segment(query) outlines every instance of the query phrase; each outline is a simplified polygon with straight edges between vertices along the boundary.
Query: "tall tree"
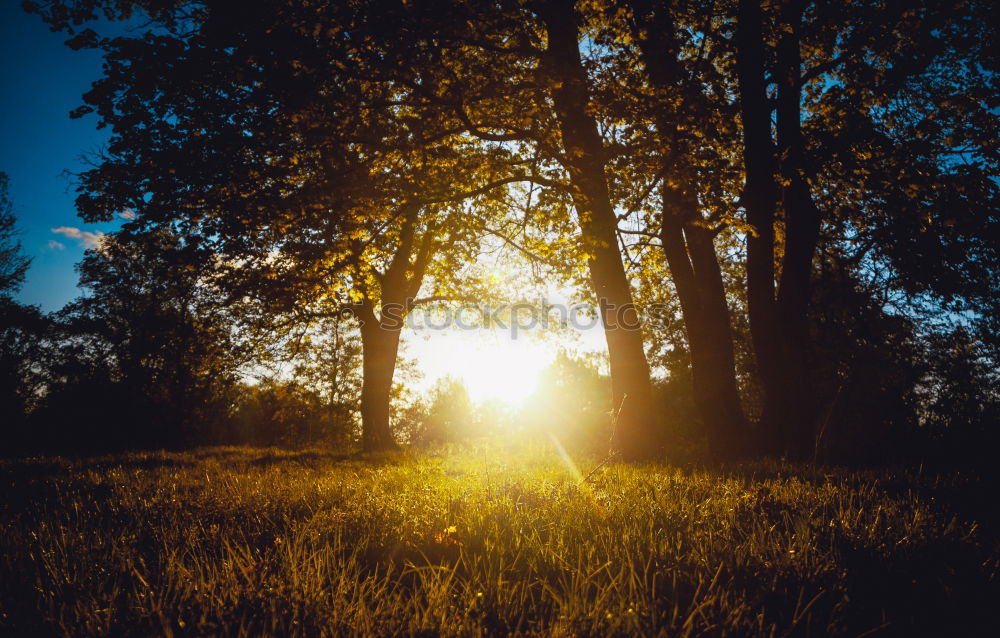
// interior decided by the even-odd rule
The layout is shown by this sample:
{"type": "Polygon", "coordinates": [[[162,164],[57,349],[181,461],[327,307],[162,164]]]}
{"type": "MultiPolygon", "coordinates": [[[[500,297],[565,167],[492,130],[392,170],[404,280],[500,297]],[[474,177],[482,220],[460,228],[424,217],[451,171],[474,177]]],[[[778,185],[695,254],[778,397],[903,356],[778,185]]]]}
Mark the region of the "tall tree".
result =
{"type": "MultiPolygon", "coordinates": [[[[317,6],[283,3],[269,7],[217,3],[153,12],[158,30],[139,37],[102,39],[89,30],[79,33],[72,44],[102,48],[106,53],[106,74],[87,95],[83,112],[93,110],[114,130],[107,154],[95,169],[83,174],[79,208],[87,219],[105,219],[126,207],[135,213],[137,227],[178,227],[202,237],[220,257],[233,298],[254,297],[284,317],[311,322],[351,304],[362,324],[365,363],[362,403],[364,449],[375,450],[394,447],[388,419],[390,393],[402,322],[430,271],[444,283],[450,262],[469,258],[474,240],[462,202],[485,197],[522,177],[498,172],[506,158],[495,150],[487,153],[430,114],[414,109],[423,98],[416,73],[396,73],[392,55],[400,55],[399,42],[419,42],[404,31],[389,35],[386,24],[413,27],[366,4],[317,6]]],[[[58,26],[62,16],[52,4],[46,17],[58,26]]],[[[427,46],[407,50],[416,60],[429,53],[427,46]]]]}
{"type": "Polygon", "coordinates": [[[734,339],[724,281],[715,241],[734,221],[729,201],[735,173],[726,137],[731,136],[732,106],[719,85],[725,83],[712,65],[715,43],[706,42],[713,35],[704,31],[704,7],[684,8],[677,2],[632,1],[627,22],[610,45],[635,41],[641,69],[636,80],[648,88],[632,124],[650,123],[650,137],[655,140],[653,182],[659,182],[660,209],[650,229],[660,242],[682,310],[692,369],[694,395],[714,456],[722,458],[745,453],[749,438],[736,381],[734,339]],[[698,42],[684,43],[682,36],[701,28],[698,42]],[[682,32],[682,21],[691,26],[682,32]]]}
{"type": "Polygon", "coordinates": [[[0,171],[0,296],[8,297],[13,295],[20,287],[23,282],[31,260],[24,254],[21,244],[17,239],[16,219],[13,213],[13,205],[9,193],[9,179],[6,173],[0,171]]]}
{"type": "Polygon", "coordinates": [[[547,46],[541,71],[546,75],[558,123],[564,164],[572,185],[572,197],[580,224],[581,235],[587,251],[591,285],[601,306],[611,370],[613,404],[618,406],[616,435],[623,454],[628,459],[652,458],[662,452],[664,441],[656,420],[652,399],[649,366],[645,355],[641,325],[633,300],[630,282],[626,274],[616,235],[617,219],[610,193],[606,171],[607,153],[592,112],[589,82],[580,53],[581,29],[575,3],[567,0],[563,2],[538,3],[537,12],[546,34],[547,46]]]}
{"type": "MultiPolygon", "coordinates": [[[[746,181],[743,202],[753,232],[747,243],[747,286],[751,329],[764,392],[763,422],[769,430],[771,450],[804,458],[814,449],[817,418],[822,410],[811,391],[808,357],[811,346],[808,317],[817,251],[824,234],[840,232],[847,243],[871,237],[868,224],[886,219],[900,232],[911,212],[925,217],[958,206],[981,223],[995,216],[996,145],[995,75],[982,67],[995,62],[979,43],[989,41],[994,33],[988,5],[970,1],[953,10],[936,3],[814,3],[792,0],[769,4],[740,0],[736,17],[735,56],[742,118],[746,181]],[[912,125],[924,128],[908,141],[901,134],[912,125]],[[887,201],[907,202],[902,209],[886,205],[887,201]]],[[[911,241],[919,237],[912,228],[903,234],[911,241]]],[[[888,248],[896,242],[874,242],[888,248]]],[[[993,261],[986,249],[984,264],[993,261]]]]}
{"type": "Polygon", "coordinates": [[[226,428],[233,391],[241,370],[255,352],[233,328],[239,310],[224,304],[226,298],[202,263],[209,257],[201,247],[166,229],[142,233],[122,231],[104,236],[98,249],[89,250],[79,266],[80,285],[86,292],[56,314],[59,351],[50,367],[46,411],[37,420],[49,426],[55,439],[89,448],[101,441],[113,446],[180,446],[217,441],[226,428]]]}
{"type": "Polygon", "coordinates": [[[0,437],[9,450],[22,445],[27,434],[24,428],[28,413],[36,404],[42,388],[42,379],[37,368],[41,358],[41,347],[47,332],[47,321],[38,308],[21,304],[13,298],[22,285],[30,262],[16,238],[17,226],[9,191],[9,180],[7,174],[0,171],[0,419],[5,425],[0,437]]]}
{"type": "Polygon", "coordinates": [[[432,3],[425,10],[427,39],[446,52],[428,72],[431,77],[436,68],[440,79],[425,92],[430,104],[448,114],[456,127],[483,141],[505,146],[523,165],[532,167],[530,179],[544,188],[538,201],[542,206],[524,215],[524,223],[558,230],[552,241],[564,240],[570,232],[576,236],[577,252],[585,256],[586,286],[601,308],[611,371],[616,421],[615,440],[625,459],[653,459],[663,451],[663,433],[652,402],[649,366],[643,348],[642,323],[634,305],[630,283],[617,242],[613,175],[607,171],[611,152],[601,134],[593,97],[593,81],[580,47],[586,38],[579,10],[572,1],[493,5],[489,3],[446,3],[447,11],[432,3]]]}

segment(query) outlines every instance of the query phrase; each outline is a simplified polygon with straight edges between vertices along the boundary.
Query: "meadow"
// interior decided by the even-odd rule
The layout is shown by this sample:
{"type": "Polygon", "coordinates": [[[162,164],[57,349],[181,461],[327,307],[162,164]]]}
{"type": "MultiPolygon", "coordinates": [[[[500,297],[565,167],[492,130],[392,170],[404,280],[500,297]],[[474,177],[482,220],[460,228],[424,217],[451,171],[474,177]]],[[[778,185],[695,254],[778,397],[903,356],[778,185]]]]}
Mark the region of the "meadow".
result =
{"type": "Polygon", "coordinates": [[[149,452],[84,459],[46,458],[0,461],[0,635],[224,636],[435,635],[669,636],[1000,635],[994,605],[1000,600],[997,514],[992,491],[965,475],[795,467],[771,462],[716,468],[625,465],[561,456],[552,445],[508,443],[372,456],[246,448],[213,448],[180,453],[149,452]]]}

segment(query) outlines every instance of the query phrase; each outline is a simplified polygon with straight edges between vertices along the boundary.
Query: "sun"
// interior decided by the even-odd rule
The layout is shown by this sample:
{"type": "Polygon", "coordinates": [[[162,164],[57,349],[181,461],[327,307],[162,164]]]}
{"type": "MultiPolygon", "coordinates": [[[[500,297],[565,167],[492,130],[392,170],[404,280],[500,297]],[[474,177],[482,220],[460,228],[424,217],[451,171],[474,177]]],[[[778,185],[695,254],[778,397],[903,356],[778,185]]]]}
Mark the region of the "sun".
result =
{"type": "Polygon", "coordinates": [[[537,344],[522,340],[507,339],[507,343],[486,343],[477,348],[462,365],[462,371],[457,375],[465,384],[471,398],[474,402],[481,403],[489,400],[496,401],[515,407],[521,405],[536,388],[540,371],[552,361],[553,355],[537,344]]]}
{"type": "Polygon", "coordinates": [[[428,375],[432,377],[450,376],[463,382],[473,402],[479,404],[489,401],[497,402],[517,408],[535,391],[541,371],[553,361],[556,353],[551,345],[537,340],[524,337],[513,339],[509,335],[479,332],[474,335],[441,335],[424,342],[420,359],[428,375]]]}

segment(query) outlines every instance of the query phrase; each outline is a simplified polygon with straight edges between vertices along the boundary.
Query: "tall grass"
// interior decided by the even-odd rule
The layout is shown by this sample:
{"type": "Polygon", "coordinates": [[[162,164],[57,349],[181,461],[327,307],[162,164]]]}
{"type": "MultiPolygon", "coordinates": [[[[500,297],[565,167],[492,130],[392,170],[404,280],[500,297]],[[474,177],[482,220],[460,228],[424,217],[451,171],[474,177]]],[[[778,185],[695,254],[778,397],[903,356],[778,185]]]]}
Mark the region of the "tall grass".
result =
{"type": "MultiPolygon", "coordinates": [[[[999,628],[990,606],[1000,599],[997,581],[998,549],[991,509],[979,509],[960,479],[811,470],[765,464],[710,471],[654,466],[605,465],[583,482],[550,447],[488,447],[374,458],[342,457],[326,453],[222,448],[182,454],[148,453],[86,460],[40,459],[0,463],[5,500],[0,506],[0,633],[27,635],[209,635],[240,636],[540,634],[562,636],[667,635],[988,635],[999,628]]],[[[584,460],[583,474],[597,462],[584,460]]]]}

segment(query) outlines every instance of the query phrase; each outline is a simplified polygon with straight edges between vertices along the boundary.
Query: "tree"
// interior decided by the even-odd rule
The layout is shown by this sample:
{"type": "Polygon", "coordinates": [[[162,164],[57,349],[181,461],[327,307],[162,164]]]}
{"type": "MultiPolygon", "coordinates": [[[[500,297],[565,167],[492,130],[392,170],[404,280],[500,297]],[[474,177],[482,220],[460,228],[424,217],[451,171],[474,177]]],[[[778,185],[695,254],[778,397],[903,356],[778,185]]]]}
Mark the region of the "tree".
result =
{"type": "Polygon", "coordinates": [[[597,450],[606,445],[608,437],[607,415],[611,407],[611,384],[607,376],[599,373],[597,362],[571,356],[561,350],[549,366],[542,370],[536,391],[527,399],[517,415],[516,422],[527,423],[529,428],[538,428],[546,435],[555,437],[563,446],[597,450]]]}
{"type": "Polygon", "coordinates": [[[37,307],[23,305],[12,299],[23,283],[30,262],[16,238],[16,218],[13,213],[13,204],[9,196],[9,179],[5,173],[0,172],[0,419],[4,424],[3,441],[8,450],[14,450],[24,446],[27,435],[25,427],[28,415],[35,407],[42,390],[43,382],[39,367],[41,352],[48,327],[47,321],[37,307]]]}
{"type": "Polygon", "coordinates": [[[501,145],[524,165],[532,167],[530,180],[544,187],[540,210],[525,211],[524,224],[553,225],[563,240],[570,231],[576,236],[577,252],[584,257],[586,286],[601,309],[609,355],[617,426],[616,443],[626,459],[652,459],[662,454],[664,441],[652,401],[650,372],[643,348],[642,322],[634,304],[630,283],[618,246],[612,183],[615,176],[608,174],[609,150],[601,136],[596,117],[592,82],[579,46],[585,35],[579,12],[572,2],[530,2],[498,5],[487,3],[428,5],[423,7],[424,40],[445,52],[430,66],[421,68],[421,80],[426,83],[427,108],[443,114],[453,126],[486,143],[501,145]]]}
{"type": "Polygon", "coordinates": [[[415,440],[423,444],[438,444],[466,439],[474,430],[474,416],[467,389],[461,381],[449,377],[438,381],[430,394],[430,405],[415,435],[415,440]]]}
{"type": "MultiPolygon", "coordinates": [[[[464,296],[477,282],[462,277],[454,264],[473,263],[487,235],[580,283],[601,306],[610,364],[618,444],[627,460],[654,458],[664,450],[664,433],[656,419],[646,344],[662,342],[668,331],[643,322],[642,302],[675,291],[684,329],[668,334],[691,360],[692,390],[713,454],[730,458],[747,449],[810,459],[830,414],[847,414],[824,388],[865,357],[830,355],[832,344],[881,337],[906,349],[917,329],[892,315],[915,317],[924,306],[972,316],[986,342],[995,317],[1000,256],[988,238],[997,228],[998,120],[995,10],[988,3],[874,2],[635,0],[628,2],[353,2],[250,5],[53,0],[37,8],[55,28],[72,29],[101,10],[116,18],[141,8],[156,28],[138,36],[105,40],[84,29],[71,43],[105,50],[107,71],[84,100],[114,132],[108,154],[83,177],[78,207],[88,220],[106,219],[126,208],[135,212],[134,230],[168,230],[197,240],[215,259],[202,262],[234,303],[247,303],[278,332],[330,318],[348,307],[359,321],[364,354],[361,406],[365,449],[393,448],[388,412],[403,318],[422,300],[464,296]],[[860,297],[898,291],[907,299],[890,310],[860,297]],[[849,313],[874,322],[867,333],[849,313]],[[747,325],[752,348],[738,341],[747,325]]],[[[871,357],[887,368],[911,357],[871,357]]]]}
{"type": "MultiPolygon", "coordinates": [[[[361,404],[365,450],[394,447],[387,416],[402,319],[411,308],[429,272],[443,289],[448,283],[446,263],[467,258],[474,249],[463,200],[491,197],[491,192],[524,177],[509,174],[494,177],[505,158],[496,152],[486,153],[433,118],[416,117],[411,105],[422,98],[409,77],[397,77],[385,59],[398,44],[383,32],[393,15],[376,16],[368,5],[304,6],[295,3],[253,8],[219,3],[186,12],[187,6],[152,13],[159,31],[132,38],[100,39],[92,30],[78,33],[73,46],[99,47],[106,51],[107,73],[84,98],[88,104],[77,113],[93,110],[114,130],[107,154],[95,169],[83,174],[78,206],[86,219],[107,219],[124,208],[134,211],[138,228],[178,227],[200,236],[224,261],[225,281],[234,299],[255,298],[272,314],[307,323],[351,307],[361,323],[365,362],[361,404]]],[[[60,7],[95,8],[102,3],[55,3],[45,6],[45,17],[56,26],[66,26],[60,7]]],[[[126,3],[123,15],[142,3],[126,3]]]]}
{"type": "Polygon", "coordinates": [[[320,445],[347,450],[360,435],[358,415],[362,382],[361,371],[362,345],[359,332],[349,320],[334,317],[323,320],[305,330],[300,326],[286,333],[269,333],[255,337],[265,343],[267,363],[257,359],[254,363],[254,373],[243,379],[235,407],[231,430],[226,437],[229,441],[262,445],[320,445]]]}
{"type": "MultiPolygon", "coordinates": [[[[747,241],[747,289],[750,323],[764,394],[763,422],[769,433],[769,450],[803,458],[813,449],[820,407],[813,396],[808,361],[812,341],[808,318],[817,251],[825,236],[839,232],[840,241],[888,247],[899,244],[871,236],[869,224],[885,219],[909,241],[919,240],[909,222],[959,207],[976,226],[996,216],[996,138],[995,75],[981,72],[992,57],[980,47],[994,35],[988,6],[975,2],[964,3],[959,12],[935,3],[811,3],[793,0],[768,5],[742,0],[738,4],[734,42],[742,125],[746,182],[742,201],[752,232],[747,241]],[[923,128],[905,142],[909,126],[923,128]]],[[[996,263],[987,248],[980,264],[996,263]]]]}
{"type": "Polygon", "coordinates": [[[12,212],[13,204],[9,195],[9,179],[6,173],[0,171],[0,296],[10,297],[18,290],[23,282],[30,263],[30,258],[24,255],[21,245],[16,239],[16,219],[12,212]]]}
{"type": "Polygon", "coordinates": [[[74,446],[181,446],[216,441],[225,430],[240,369],[254,352],[233,328],[238,311],[221,303],[223,296],[203,268],[204,249],[162,229],[148,233],[122,231],[104,236],[99,248],[88,251],[79,267],[81,287],[87,292],[57,313],[57,360],[51,363],[48,395],[38,420],[51,430],[52,443],[74,446]],[[100,436],[93,436],[93,428],[100,428],[100,436]]]}
{"type": "Polygon", "coordinates": [[[684,318],[684,330],[691,363],[693,392],[713,455],[723,459],[745,453],[750,439],[737,388],[733,332],[723,273],[715,242],[725,241],[735,225],[731,201],[739,176],[730,142],[733,135],[733,105],[725,89],[725,78],[713,64],[720,48],[705,29],[712,9],[698,4],[636,0],[622,10],[611,4],[602,8],[602,44],[610,48],[618,59],[610,74],[619,76],[608,100],[612,109],[628,95],[632,103],[622,110],[633,129],[627,138],[634,149],[630,158],[633,178],[649,185],[640,197],[658,193],[658,210],[636,200],[628,210],[644,213],[633,224],[634,230],[619,228],[620,234],[641,236],[640,248],[657,239],[684,318]],[[691,32],[698,34],[698,41],[685,41],[691,32]]]}
{"type": "Polygon", "coordinates": [[[302,346],[293,353],[291,377],[318,395],[323,412],[318,419],[322,425],[310,427],[312,431],[326,432],[325,438],[346,442],[354,437],[357,427],[357,417],[360,407],[359,399],[363,382],[361,371],[363,344],[359,333],[346,321],[335,318],[320,323],[302,346]]]}
{"type": "Polygon", "coordinates": [[[600,305],[607,340],[612,382],[612,400],[617,409],[616,438],[624,457],[631,460],[656,457],[663,452],[664,441],[654,416],[650,372],[644,350],[641,324],[633,301],[630,283],[624,269],[616,235],[617,221],[607,182],[604,145],[598,131],[597,122],[589,112],[591,102],[589,84],[579,50],[580,26],[573,2],[539,3],[537,11],[548,38],[543,70],[547,71],[551,95],[558,122],[565,167],[573,187],[572,195],[580,225],[581,236],[587,249],[591,285],[600,305]]]}
{"type": "Polygon", "coordinates": [[[995,364],[986,356],[986,350],[967,329],[960,327],[950,332],[939,332],[929,336],[925,350],[925,376],[916,387],[920,404],[920,426],[930,444],[921,451],[923,458],[931,462],[952,464],[990,471],[995,465],[994,451],[1000,436],[997,425],[1000,414],[1000,381],[995,364]]]}

